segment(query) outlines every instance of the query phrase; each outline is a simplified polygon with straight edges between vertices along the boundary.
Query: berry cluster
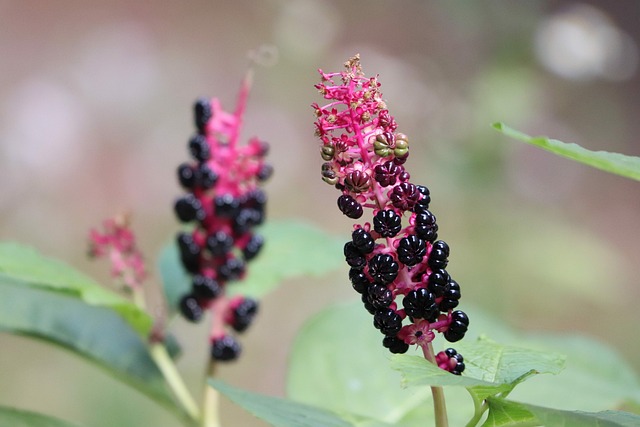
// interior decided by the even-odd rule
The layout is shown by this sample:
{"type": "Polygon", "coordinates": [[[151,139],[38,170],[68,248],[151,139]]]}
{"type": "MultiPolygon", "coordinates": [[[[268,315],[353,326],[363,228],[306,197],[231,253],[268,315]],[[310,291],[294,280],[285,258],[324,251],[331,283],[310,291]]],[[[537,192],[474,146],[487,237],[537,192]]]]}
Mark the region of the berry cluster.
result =
{"type": "Polygon", "coordinates": [[[224,112],[217,99],[198,99],[194,106],[196,133],[189,139],[188,148],[193,160],[180,165],[177,170],[178,180],[187,193],[176,200],[174,207],[177,218],[183,223],[196,222],[190,232],[180,232],[176,238],[184,268],[192,275],[191,291],[182,297],[179,306],[181,312],[186,319],[197,323],[208,308],[212,311],[211,354],[214,360],[227,361],[236,359],[242,350],[234,336],[225,330],[230,328],[237,332],[243,332],[249,327],[258,309],[258,302],[246,297],[226,298],[225,287],[229,282],[243,279],[247,263],[260,252],[264,242],[262,236],[253,233],[253,228],[263,223],[265,217],[266,195],[258,186],[272,175],[272,167],[263,161],[269,147],[267,143],[256,138],[250,139],[246,145],[238,145],[239,133],[249,88],[248,78],[241,88],[237,110],[233,113],[224,112]]]}
{"type": "MultiPolygon", "coordinates": [[[[397,131],[397,124],[386,108],[376,77],[365,77],[360,66],[359,57],[355,56],[345,63],[346,71],[338,73],[325,73],[320,69],[321,83],[315,86],[328,102],[324,107],[314,103],[316,134],[322,142],[321,155],[325,162],[322,166],[322,179],[342,192],[337,201],[340,211],[349,218],[356,219],[363,217],[365,207],[373,210],[372,221],[355,225],[351,240],[344,245],[345,260],[350,267],[349,276],[354,289],[361,294],[365,308],[373,315],[374,326],[384,334],[383,345],[394,353],[404,353],[412,343],[421,346],[427,358],[435,362],[431,342],[439,331],[450,343],[462,339],[470,321],[464,312],[456,310],[460,297],[460,285],[446,272],[450,247],[442,240],[438,240],[438,227],[435,216],[429,209],[431,198],[427,187],[411,183],[409,174],[403,166],[408,158],[409,143],[407,136],[397,131]]],[[[446,370],[459,375],[465,367],[460,356],[460,364],[446,370]]]]}

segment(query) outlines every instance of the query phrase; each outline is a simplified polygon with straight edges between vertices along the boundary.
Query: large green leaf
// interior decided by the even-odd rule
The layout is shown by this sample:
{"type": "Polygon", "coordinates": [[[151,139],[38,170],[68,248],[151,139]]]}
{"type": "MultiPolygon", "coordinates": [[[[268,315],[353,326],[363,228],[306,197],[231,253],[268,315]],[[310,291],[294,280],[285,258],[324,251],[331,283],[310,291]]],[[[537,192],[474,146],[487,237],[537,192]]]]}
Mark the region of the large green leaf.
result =
{"type": "Polygon", "coordinates": [[[30,286],[65,293],[76,296],[91,305],[108,307],[116,311],[143,337],[148,336],[152,325],[151,317],[131,302],[107,290],[90,278],[64,263],[42,255],[33,249],[13,242],[0,242],[0,284],[7,280],[16,279],[30,286]]]}
{"type": "Polygon", "coordinates": [[[0,427],[75,427],[75,425],[55,418],[33,412],[0,406],[0,427]]]}
{"type": "Polygon", "coordinates": [[[133,387],[182,418],[184,414],[173,398],[149,353],[145,342],[119,314],[107,307],[90,305],[78,298],[78,294],[60,292],[44,287],[35,287],[30,283],[4,277],[0,282],[0,331],[37,338],[63,347],[104,369],[120,381],[133,387]]]}
{"type": "MultiPolygon", "coordinates": [[[[258,232],[265,238],[264,246],[257,258],[249,263],[244,281],[229,284],[229,294],[237,293],[258,298],[271,291],[286,279],[298,277],[320,276],[338,268],[343,265],[342,249],[343,241],[310,224],[294,220],[268,221],[258,232]]],[[[190,291],[190,279],[181,264],[176,242],[172,242],[163,249],[159,259],[159,268],[167,301],[170,308],[174,310],[182,296],[190,291]]]]}
{"type": "Polygon", "coordinates": [[[323,409],[285,399],[266,396],[234,388],[218,380],[209,380],[209,384],[231,400],[257,417],[277,427],[391,427],[391,425],[374,420],[350,414],[339,415],[323,409]]]}
{"type": "Polygon", "coordinates": [[[640,180],[640,157],[630,156],[604,151],[592,151],[584,148],[574,143],[567,143],[557,140],[539,136],[533,137],[511,128],[502,123],[494,123],[493,127],[506,135],[519,140],[542,148],[553,153],[582,163],[608,172],[636,180],[640,180]]]}
{"type": "Polygon", "coordinates": [[[489,413],[483,427],[532,426],[593,427],[636,427],[640,425],[640,416],[626,412],[616,411],[589,412],[560,410],[505,400],[498,398],[489,398],[487,402],[489,407],[489,413]]]}

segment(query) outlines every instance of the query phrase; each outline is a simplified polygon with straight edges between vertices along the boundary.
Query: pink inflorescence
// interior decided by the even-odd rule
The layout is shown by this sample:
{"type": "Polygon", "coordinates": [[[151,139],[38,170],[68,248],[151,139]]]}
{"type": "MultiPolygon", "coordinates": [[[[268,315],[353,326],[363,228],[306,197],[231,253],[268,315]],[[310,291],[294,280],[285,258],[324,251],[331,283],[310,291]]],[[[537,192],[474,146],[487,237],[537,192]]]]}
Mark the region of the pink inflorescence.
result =
{"type": "Polygon", "coordinates": [[[193,161],[181,164],[177,171],[180,184],[188,193],[175,201],[175,212],[181,223],[195,222],[192,231],[179,233],[177,239],[183,265],[192,276],[191,291],[180,300],[180,312],[190,321],[200,321],[205,310],[212,310],[212,328],[211,333],[212,357],[216,360],[235,360],[240,352],[240,345],[227,329],[241,332],[247,329],[258,309],[258,302],[246,297],[226,298],[225,289],[229,282],[240,280],[245,276],[246,263],[258,254],[263,244],[263,237],[253,232],[254,227],[263,223],[265,216],[266,195],[260,188],[260,184],[269,178],[272,172],[271,166],[265,163],[264,158],[268,151],[268,143],[254,137],[243,146],[238,143],[243,114],[249,89],[249,78],[243,82],[239,97],[238,105],[234,113],[224,112],[217,98],[197,100],[194,107],[196,132],[187,143],[193,161]]]}
{"type": "Polygon", "coordinates": [[[89,256],[97,258],[104,257],[108,257],[111,263],[112,268],[111,272],[112,276],[122,281],[123,285],[130,289],[139,289],[147,276],[143,257],[136,245],[135,237],[129,226],[129,219],[128,215],[120,215],[103,221],[103,231],[96,229],[91,229],[89,233],[89,256]]]}
{"type": "MultiPolygon", "coordinates": [[[[436,218],[429,210],[430,193],[427,187],[411,183],[409,174],[403,166],[408,158],[409,143],[407,135],[397,132],[397,125],[383,101],[377,77],[366,77],[361,68],[358,55],[345,62],[346,72],[326,73],[320,70],[321,82],[315,86],[328,103],[324,105],[312,104],[317,118],[315,124],[317,137],[322,141],[322,179],[342,192],[337,201],[339,209],[349,218],[362,218],[365,208],[372,209],[372,221],[354,225],[352,240],[345,244],[344,255],[350,267],[349,277],[355,290],[361,294],[365,307],[373,316],[374,326],[384,334],[383,345],[394,353],[403,353],[413,344],[421,346],[426,355],[437,332],[441,332],[448,341],[453,342],[463,339],[469,323],[467,315],[456,309],[460,298],[460,286],[446,272],[450,247],[442,240],[438,240],[436,218]]],[[[444,369],[460,375],[465,366],[453,363],[438,363],[444,369]]]]}

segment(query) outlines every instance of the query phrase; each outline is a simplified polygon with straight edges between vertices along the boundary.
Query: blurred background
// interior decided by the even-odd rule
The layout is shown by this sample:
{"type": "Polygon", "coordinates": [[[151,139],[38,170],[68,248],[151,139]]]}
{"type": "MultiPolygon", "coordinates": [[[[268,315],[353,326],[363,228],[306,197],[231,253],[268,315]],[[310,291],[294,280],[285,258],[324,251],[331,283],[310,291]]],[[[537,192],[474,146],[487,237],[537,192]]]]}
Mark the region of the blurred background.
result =
{"type": "MultiPolygon", "coordinates": [[[[85,260],[87,230],[120,211],[131,210],[140,245],[151,262],[179,228],[172,211],[173,199],[180,194],[174,169],[189,157],[185,145],[193,130],[191,103],[199,96],[218,96],[229,110],[235,107],[236,90],[248,64],[248,53],[265,44],[277,49],[277,62],[257,68],[244,129],[245,139],[255,134],[272,143],[270,159],[277,172],[267,186],[270,218],[302,218],[346,239],[352,224],[334,206],[338,193],[320,180],[320,159],[310,103],[322,101],[313,86],[318,79],[317,68],[339,72],[345,59],[360,52],[365,73],[379,74],[383,93],[400,129],[411,138],[411,155],[407,164],[413,182],[429,186],[442,237],[452,247],[450,270],[463,287],[463,305],[475,305],[522,330],[571,331],[595,337],[614,346],[639,370],[640,341],[637,337],[640,264],[640,184],[589,168],[503,137],[489,126],[497,120],[534,135],[546,135],[593,149],[640,155],[640,73],[638,69],[640,4],[636,0],[598,1],[465,2],[461,1],[201,1],[0,1],[0,238],[31,245],[109,284],[108,266],[85,260]]],[[[179,425],[167,412],[70,353],[22,338],[0,334],[0,403],[52,414],[85,426],[179,425]]],[[[283,395],[288,352],[294,335],[304,320],[330,303],[356,297],[347,281],[345,268],[321,279],[290,281],[262,301],[260,318],[243,339],[245,352],[239,363],[220,369],[220,378],[236,386],[272,395],[283,395]]],[[[179,365],[194,392],[199,391],[207,351],[206,330],[176,319],[172,324],[186,351],[179,365]]],[[[264,425],[225,401],[223,407],[225,425],[264,425]]]]}

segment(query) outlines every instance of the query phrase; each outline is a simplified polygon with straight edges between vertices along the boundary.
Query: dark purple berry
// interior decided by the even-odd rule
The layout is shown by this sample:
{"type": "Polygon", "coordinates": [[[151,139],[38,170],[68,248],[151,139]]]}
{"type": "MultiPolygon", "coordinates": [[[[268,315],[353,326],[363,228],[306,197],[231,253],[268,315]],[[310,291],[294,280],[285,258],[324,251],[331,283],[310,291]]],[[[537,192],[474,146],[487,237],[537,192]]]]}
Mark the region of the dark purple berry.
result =
{"type": "Polygon", "coordinates": [[[375,327],[381,331],[385,335],[394,335],[398,333],[402,327],[402,319],[394,310],[390,309],[381,309],[376,312],[374,316],[373,322],[375,327]]]}
{"type": "Polygon", "coordinates": [[[386,308],[390,305],[393,300],[393,296],[392,292],[383,285],[375,283],[371,285],[367,288],[368,296],[368,300],[371,304],[371,305],[377,309],[386,308]]]}
{"type": "Polygon", "coordinates": [[[228,258],[224,264],[219,267],[217,271],[219,276],[222,280],[229,281],[239,279],[243,274],[245,270],[245,262],[238,258],[228,258]]]}
{"type": "Polygon", "coordinates": [[[372,252],[375,246],[375,242],[370,233],[362,228],[358,228],[352,232],[352,241],[355,247],[363,254],[367,254],[372,252]]]}
{"type": "Polygon", "coordinates": [[[395,186],[389,195],[389,198],[394,207],[403,211],[412,210],[421,196],[415,185],[408,182],[403,182],[400,184],[395,186]]]}
{"type": "Polygon", "coordinates": [[[431,201],[429,189],[426,186],[418,185],[416,187],[421,195],[421,198],[417,201],[417,205],[421,207],[421,209],[425,210],[429,208],[430,201],[431,201]]]}
{"type": "Polygon", "coordinates": [[[200,268],[200,260],[201,248],[193,239],[192,235],[185,233],[179,233],[177,237],[177,242],[182,262],[186,270],[192,273],[197,273],[200,268]]]}
{"type": "Polygon", "coordinates": [[[392,161],[388,161],[380,165],[377,165],[374,169],[374,177],[375,181],[379,183],[382,187],[386,187],[392,185],[396,183],[397,177],[404,169],[396,164],[392,161]]]}
{"type": "Polygon", "coordinates": [[[425,241],[414,235],[410,235],[401,239],[397,248],[398,260],[408,266],[412,266],[421,262],[426,253],[426,245],[425,241]]]}
{"type": "Polygon", "coordinates": [[[391,353],[398,354],[403,354],[409,349],[409,345],[404,342],[404,341],[400,339],[395,336],[386,336],[383,340],[383,346],[388,349],[391,353]]]}
{"type": "Polygon", "coordinates": [[[258,311],[258,303],[256,300],[249,298],[244,298],[240,304],[236,306],[233,312],[233,320],[231,325],[234,330],[238,332],[244,332],[252,323],[254,318],[258,311]]]}
{"type": "Polygon", "coordinates": [[[183,297],[180,301],[179,306],[180,311],[184,317],[188,320],[192,322],[197,322],[201,319],[203,315],[203,311],[198,302],[195,296],[188,294],[183,297]]]}
{"type": "Polygon", "coordinates": [[[388,254],[375,254],[368,263],[368,271],[369,275],[374,281],[385,285],[394,281],[398,275],[399,267],[398,263],[394,260],[392,256],[388,254]]]}
{"type": "Polygon", "coordinates": [[[199,181],[198,172],[194,167],[187,163],[183,163],[178,167],[177,172],[179,182],[182,187],[186,189],[193,189],[199,181]]]}
{"type": "Polygon", "coordinates": [[[219,283],[214,279],[210,277],[204,276],[200,274],[193,275],[192,284],[192,290],[194,295],[199,298],[208,299],[214,299],[218,297],[221,293],[222,289],[219,283]]]}
{"type": "Polygon", "coordinates": [[[434,294],[435,297],[440,297],[443,295],[450,278],[449,274],[443,269],[437,269],[432,271],[428,278],[427,283],[427,287],[430,292],[434,294]]]}
{"type": "Polygon", "coordinates": [[[198,98],[194,104],[194,120],[196,128],[201,132],[204,133],[206,129],[206,123],[210,120],[212,116],[212,112],[211,105],[208,99],[204,98],[198,98]]]}
{"type": "Polygon", "coordinates": [[[371,283],[362,270],[355,268],[351,268],[349,272],[349,278],[355,291],[361,294],[365,293],[371,283]]]}
{"type": "Polygon", "coordinates": [[[210,159],[211,154],[209,145],[205,136],[200,134],[197,134],[190,138],[189,143],[189,150],[192,157],[196,160],[200,162],[204,162],[210,159]]]}
{"type": "Polygon", "coordinates": [[[424,210],[420,210],[417,208],[421,205],[416,205],[413,211],[416,211],[415,222],[415,231],[417,236],[427,241],[433,242],[437,237],[438,226],[436,223],[436,217],[429,211],[425,209],[424,210]]]}
{"type": "Polygon", "coordinates": [[[232,361],[238,358],[241,352],[241,347],[235,338],[229,335],[224,335],[224,336],[217,338],[212,341],[211,350],[211,356],[213,360],[220,361],[232,361]]]}
{"type": "Polygon", "coordinates": [[[201,221],[204,219],[206,214],[199,199],[190,193],[176,200],[174,207],[175,212],[178,218],[182,222],[187,222],[195,220],[201,221]]]}
{"type": "Polygon", "coordinates": [[[447,285],[443,294],[443,298],[439,304],[439,307],[441,311],[445,312],[458,306],[460,297],[461,297],[460,288],[459,284],[455,280],[450,279],[447,285]]]}
{"type": "Polygon", "coordinates": [[[238,210],[238,214],[234,217],[233,226],[234,231],[238,234],[243,234],[250,230],[253,227],[259,224],[263,220],[260,212],[255,209],[247,208],[242,208],[238,210]]]}
{"type": "Polygon", "coordinates": [[[457,353],[457,352],[455,349],[451,348],[447,348],[444,352],[447,357],[450,358],[454,357],[457,353]]]}
{"type": "Polygon", "coordinates": [[[217,174],[208,166],[202,163],[198,169],[199,182],[200,186],[204,189],[210,189],[214,187],[217,182],[219,178],[217,174]]]}
{"type": "Polygon", "coordinates": [[[228,193],[214,197],[214,202],[215,214],[220,217],[233,218],[238,214],[240,204],[239,199],[228,193]]]}
{"type": "Polygon", "coordinates": [[[440,312],[436,303],[434,295],[425,288],[418,288],[408,293],[404,298],[402,303],[406,314],[412,318],[425,319],[432,322],[438,316],[440,312]]]}
{"type": "Polygon", "coordinates": [[[344,182],[347,189],[355,193],[360,193],[368,190],[371,184],[371,180],[369,175],[365,172],[358,170],[356,170],[349,173],[345,178],[344,182]]]}
{"type": "Polygon", "coordinates": [[[402,182],[405,182],[409,180],[410,178],[410,174],[406,171],[402,171],[398,176],[398,180],[402,182]]]}
{"type": "Polygon", "coordinates": [[[344,245],[344,254],[346,261],[350,267],[355,268],[362,269],[366,264],[366,259],[362,254],[355,246],[351,240],[344,245]]]}
{"type": "Polygon", "coordinates": [[[272,176],[274,169],[272,168],[274,167],[269,164],[263,164],[260,168],[256,175],[258,180],[262,182],[266,181],[267,180],[272,176]]]}
{"type": "Polygon", "coordinates": [[[428,265],[433,269],[443,269],[448,265],[449,247],[444,241],[440,240],[434,242],[428,258],[428,265]]]}
{"type": "Polygon", "coordinates": [[[458,341],[463,338],[468,328],[469,322],[467,315],[463,312],[458,310],[451,313],[451,319],[452,321],[448,328],[446,332],[444,332],[444,337],[450,342],[454,342],[458,341]]]}
{"type": "Polygon", "coordinates": [[[207,236],[206,246],[213,256],[222,256],[227,254],[232,248],[234,242],[232,236],[231,236],[223,231],[218,231],[207,236]]]}
{"type": "Polygon", "coordinates": [[[363,303],[366,310],[371,314],[375,314],[377,311],[377,309],[370,301],[368,292],[364,292],[366,293],[363,293],[361,299],[363,303]]]}
{"type": "Polygon", "coordinates": [[[385,237],[393,237],[398,234],[402,227],[401,222],[401,218],[395,211],[391,210],[380,210],[374,217],[373,221],[374,229],[380,236],[385,237]]]}
{"type": "Polygon", "coordinates": [[[257,256],[261,249],[264,243],[264,239],[261,235],[255,234],[250,239],[242,250],[245,261],[248,261],[252,259],[257,256]]]}
{"type": "Polygon", "coordinates": [[[343,194],[338,198],[337,203],[339,208],[342,213],[348,217],[353,219],[357,219],[361,217],[363,213],[362,207],[351,195],[343,194]]]}

